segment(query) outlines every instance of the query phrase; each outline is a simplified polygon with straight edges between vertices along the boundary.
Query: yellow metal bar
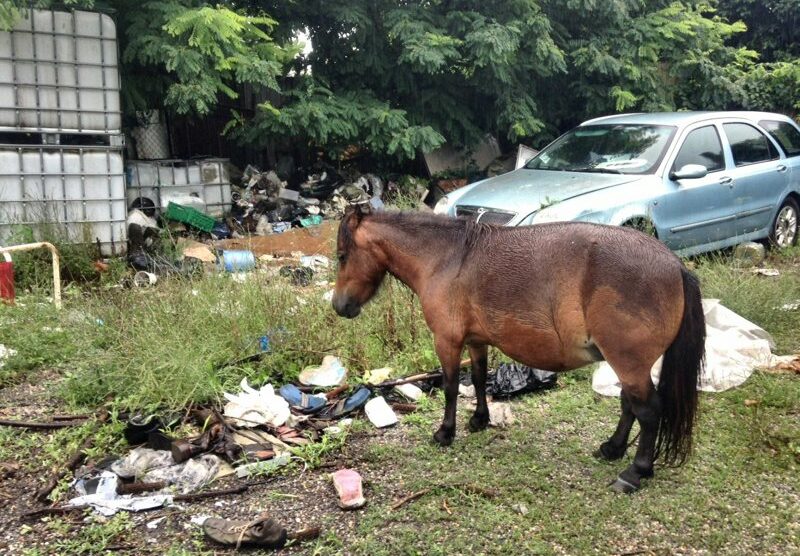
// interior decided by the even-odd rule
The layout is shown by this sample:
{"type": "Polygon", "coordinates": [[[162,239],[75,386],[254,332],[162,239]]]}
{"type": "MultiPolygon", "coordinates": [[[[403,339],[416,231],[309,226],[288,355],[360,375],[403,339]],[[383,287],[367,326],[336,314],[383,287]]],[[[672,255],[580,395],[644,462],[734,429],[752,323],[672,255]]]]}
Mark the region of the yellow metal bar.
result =
{"type": "Polygon", "coordinates": [[[38,242],[36,243],[24,244],[6,247],[0,247],[0,252],[8,259],[9,253],[45,248],[51,252],[52,257],[53,279],[54,283],[53,292],[53,298],[55,306],[60,309],[62,307],[61,294],[60,271],[60,259],[59,254],[55,246],[48,242],[38,242]]]}

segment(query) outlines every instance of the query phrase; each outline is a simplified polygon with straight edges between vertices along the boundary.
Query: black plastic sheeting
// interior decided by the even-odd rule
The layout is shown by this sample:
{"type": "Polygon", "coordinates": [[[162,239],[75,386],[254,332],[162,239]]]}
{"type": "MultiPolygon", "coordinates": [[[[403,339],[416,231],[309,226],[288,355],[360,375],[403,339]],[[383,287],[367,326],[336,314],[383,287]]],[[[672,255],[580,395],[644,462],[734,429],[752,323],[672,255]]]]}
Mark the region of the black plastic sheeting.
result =
{"type": "Polygon", "coordinates": [[[502,363],[495,372],[490,372],[487,377],[487,393],[495,398],[508,398],[535,391],[553,388],[557,382],[557,373],[541,370],[517,363],[511,363],[502,363]]]}
{"type": "MultiPolygon", "coordinates": [[[[536,391],[555,387],[557,383],[557,373],[541,370],[514,362],[510,363],[501,363],[496,370],[490,370],[487,374],[487,394],[498,399],[509,398],[536,391]]],[[[442,387],[442,376],[428,381],[414,383],[424,391],[442,387]]],[[[471,373],[462,373],[459,378],[459,382],[464,386],[472,385],[471,373]]]]}

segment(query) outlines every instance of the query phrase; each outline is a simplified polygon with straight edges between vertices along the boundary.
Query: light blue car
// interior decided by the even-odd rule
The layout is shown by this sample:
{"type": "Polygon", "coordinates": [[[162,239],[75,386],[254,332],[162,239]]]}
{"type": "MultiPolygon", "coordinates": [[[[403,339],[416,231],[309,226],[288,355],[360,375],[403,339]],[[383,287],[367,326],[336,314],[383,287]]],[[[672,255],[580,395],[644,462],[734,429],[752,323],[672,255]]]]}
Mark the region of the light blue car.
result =
{"type": "Polygon", "coordinates": [[[636,227],[651,232],[680,255],[690,255],[731,246],[746,241],[768,239],[779,248],[797,244],[800,194],[800,129],[788,116],[762,112],[680,112],[616,115],[590,120],[561,136],[520,169],[468,185],[441,198],[433,210],[437,213],[474,218],[481,222],[515,226],[573,220],[636,227]]]}

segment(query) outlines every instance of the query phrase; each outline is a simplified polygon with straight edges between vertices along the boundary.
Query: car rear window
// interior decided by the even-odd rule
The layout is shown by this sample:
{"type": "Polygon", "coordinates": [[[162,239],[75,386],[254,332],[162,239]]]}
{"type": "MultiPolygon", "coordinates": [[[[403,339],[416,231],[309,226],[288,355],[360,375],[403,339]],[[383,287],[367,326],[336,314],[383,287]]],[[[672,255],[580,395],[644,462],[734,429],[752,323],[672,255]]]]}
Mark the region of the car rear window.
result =
{"type": "Polygon", "coordinates": [[[698,164],[707,168],[708,172],[718,171],[724,168],[724,156],[720,139],[715,126],[706,126],[691,131],[687,136],[675,160],[673,170],[679,170],[688,164],[698,164]]]}
{"type": "Polygon", "coordinates": [[[740,123],[724,123],[723,127],[730,143],[734,161],[736,166],[742,166],[757,163],[774,159],[779,157],[777,150],[765,135],[751,125],[740,123]]]}
{"type": "Polygon", "coordinates": [[[758,123],[780,144],[787,156],[796,156],[800,155],[800,132],[795,126],[788,122],[768,120],[763,120],[758,123]]]}

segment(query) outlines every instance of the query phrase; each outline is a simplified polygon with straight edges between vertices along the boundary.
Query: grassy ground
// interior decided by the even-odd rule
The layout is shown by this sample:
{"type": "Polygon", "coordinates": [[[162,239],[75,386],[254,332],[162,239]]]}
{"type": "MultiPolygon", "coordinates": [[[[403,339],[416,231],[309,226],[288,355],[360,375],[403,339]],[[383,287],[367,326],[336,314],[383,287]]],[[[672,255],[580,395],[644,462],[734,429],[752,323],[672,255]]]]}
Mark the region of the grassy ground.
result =
{"type": "MultiPolygon", "coordinates": [[[[358,467],[368,480],[369,507],[351,517],[353,527],[341,530],[338,510],[332,508],[322,520],[330,530],[317,544],[300,550],[308,553],[381,554],[551,553],[559,554],[800,553],[796,508],[800,505],[800,381],[797,376],[757,373],[740,389],[702,397],[695,457],[680,470],[661,469],[637,496],[615,496],[604,487],[628,461],[611,464],[595,461],[590,454],[614,428],[619,402],[594,395],[589,386],[590,372],[586,370],[566,375],[557,390],[524,398],[512,404],[519,422],[509,428],[468,435],[464,432],[468,411],[461,403],[457,441],[445,451],[429,443],[441,415],[442,400],[437,396],[385,437],[357,442],[346,454],[346,464],[358,467]],[[388,508],[400,497],[427,488],[433,490],[393,512],[388,508]],[[479,485],[499,493],[491,498],[449,485],[479,485]]],[[[150,290],[68,289],[64,310],[58,312],[43,298],[27,295],[16,308],[0,307],[0,343],[18,351],[0,367],[0,391],[43,382],[63,410],[86,411],[105,403],[114,413],[127,409],[183,407],[189,402],[214,400],[246,376],[254,384],[292,379],[304,365],[317,363],[326,352],[338,354],[351,370],[350,379],[355,383],[363,370],[391,365],[399,376],[438,366],[416,299],[407,289],[392,281],[357,320],[337,319],[322,296],[329,286],[295,289],[270,272],[248,275],[242,283],[226,275],[211,275],[193,280],[166,280],[150,290]],[[259,335],[270,335],[274,352],[257,363],[235,363],[257,351],[259,335]]],[[[800,353],[800,311],[781,308],[800,300],[800,252],[794,251],[767,262],[781,270],[780,277],[761,277],[720,257],[693,260],[706,297],[712,297],[773,333],[780,353],[800,353]]],[[[0,428],[0,462],[17,461],[36,483],[43,481],[43,471],[64,458],[90,430],[86,427],[51,433],[21,433],[0,428]]],[[[119,518],[106,524],[81,525],[57,518],[44,523],[46,532],[62,545],[52,553],[99,553],[109,546],[136,546],[143,527],[140,519],[119,518]]],[[[113,421],[99,432],[92,458],[121,451],[120,424],[113,421]]],[[[194,553],[204,547],[195,536],[180,536],[188,516],[175,522],[175,541],[165,540],[161,552],[194,553]]],[[[288,520],[308,489],[288,480],[269,487],[300,498],[282,501],[288,520]]],[[[14,416],[14,399],[0,403],[0,415],[14,416]]],[[[260,497],[245,503],[263,508],[275,499],[260,497]]],[[[322,472],[316,472],[321,486],[326,497],[322,472]]],[[[20,529],[0,522],[0,530],[20,529]]]]}

